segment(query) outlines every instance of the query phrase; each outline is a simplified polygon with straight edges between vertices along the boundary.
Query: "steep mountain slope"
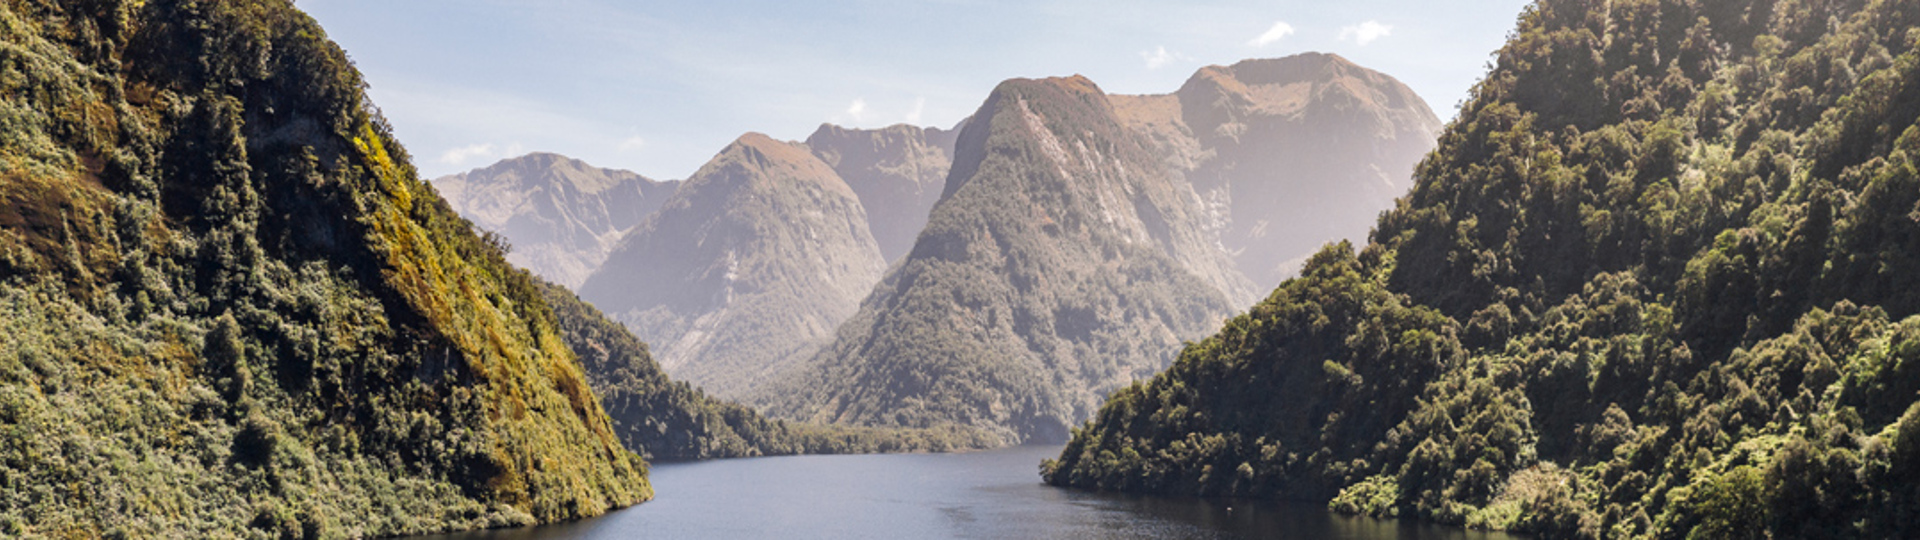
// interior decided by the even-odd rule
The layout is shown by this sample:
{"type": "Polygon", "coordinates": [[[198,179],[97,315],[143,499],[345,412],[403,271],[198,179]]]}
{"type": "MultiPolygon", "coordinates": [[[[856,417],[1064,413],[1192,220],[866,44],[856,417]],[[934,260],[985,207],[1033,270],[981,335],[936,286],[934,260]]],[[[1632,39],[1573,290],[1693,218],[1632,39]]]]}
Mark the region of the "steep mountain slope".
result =
{"type": "Polygon", "coordinates": [[[986,447],[998,442],[982,433],[953,427],[919,430],[802,424],[767,418],[743,405],[714,398],[684,382],[671,381],[652,358],[647,347],[622,326],[559,285],[542,284],[544,296],[553,309],[563,338],[578,356],[588,380],[612,421],[613,428],[627,447],[652,459],[680,460],[800,454],[942,451],[986,447]]]}
{"type": "Polygon", "coordinates": [[[1240,270],[1264,289],[1292,276],[1301,261],[1328,241],[1364,239],[1378,214],[1392,208],[1394,199],[1407,192],[1415,165],[1432,147],[1442,125],[1420,97],[1394,78],[1356,65],[1336,55],[1312,53],[1277,59],[1246,60],[1230,66],[1209,66],[1198,71],[1173,95],[1111,96],[1114,109],[1127,125],[1146,134],[1176,170],[1180,170],[1221,218],[1222,244],[1233,254],[1240,270]]]}
{"type": "Polygon", "coordinates": [[[869,228],[885,260],[891,262],[905,256],[926,223],[928,214],[941,195],[959,131],[898,125],[876,130],[849,129],[831,125],[823,125],[804,142],[811,152],[834,169],[857,195],[866,210],[869,228]]]}
{"type": "Polygon", "coordinates": [[[679,182],[658,182],[627,171],[596,168],[578,160],[550,153],[536,153],[501,161],[484,168],[435,179],[432,184],[456,210],[482,228],[505,237],[512,245],[507,261],[568,287],[578,287],[603,262],[622,234],[660,207],[673,192],[679,182]]]}
{"type": "Polygon", "coordinates": [[[941,199],[911,253],[893,269],[839,332],[834,344],[757,398],[780,414],[817,421],[923,427],[954,423],[992,430],[1009,441],[1063,439],[1067,426],[1093,411],[1099,393],[1165,366],[1182,340],[1206,334],[1251,290],[1207,232],[1198,198],[1186,184],[1167,172],[1148,143],[1117,121],[1103,94],[1089,80],[1075,79],[1015,80],[1001,84],[961,132],[954,165],[941,199]]]}
{"type": "Polygon", "coordinates": [[[362,78],[316,24],[284,0],[153,0],[145,2],[19,0],[0,7],[0,266],[0,535],[36,537],[362,537],[580,518],[649,498],[644,462],[620,445],[528,275],[511,267],[423,182],[364,95],[362,78]]]}
{"type": "Polygon", "coordinates": [[[750,133],[726,148],[677,190],[662,208],[628,233],[608,259],[581,287],[581,296],[619,320],[659,352],[662,365],[677,377],[721,396],[733,397],[788,363],[811,356],[839,323],[849,317],[884,270],[885,263],[867,229],[865,212],[853,191],[827,166],[802,147],[750,133]]]}
{"type": "Polygon", "coordinates": [[[1372,243],[1357,254],[1344,244],[1318,254],[1303,273],[1214,337],[1189,348],[1166,374],[1118,392],[1043,473],[1049,483],[1109,489],[1330,499],[1335,509],[1381,515],[1416,515],[1470,526],[1532,530],[1550,537],[1910,537],[1920,509],[1920,168],[1920,4],[1913,2],[1605,2],[1543,0],[1527,10],[1497,63],[1419,171],[1414,190],[1380,221],[1372,243]]]}

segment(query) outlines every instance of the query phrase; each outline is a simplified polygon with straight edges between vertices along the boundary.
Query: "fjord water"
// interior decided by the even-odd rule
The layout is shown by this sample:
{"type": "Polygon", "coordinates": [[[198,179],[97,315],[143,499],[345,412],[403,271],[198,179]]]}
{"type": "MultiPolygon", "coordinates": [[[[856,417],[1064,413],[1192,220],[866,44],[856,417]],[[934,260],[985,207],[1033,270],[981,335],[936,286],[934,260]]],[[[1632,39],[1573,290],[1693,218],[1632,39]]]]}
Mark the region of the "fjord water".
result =
{"type": "Polygon", "coordinates": [[[1318,505],[1265,501],[1162,498],[1084,492],[1043,486],[1036,471],[1040,460],[1058,455],[1060,447],[1034,445],[974,453],[771,457],[654,465],[651,476],[658,494],[654,501],[582,522],[532,528],[466,533],[433,537],[442,540],[603,539],[1053,539],[1388,539],[1457,540],[1504,539],[1508,536],[1399,521],[1387,521],[1337,515],[1318,505]]]}

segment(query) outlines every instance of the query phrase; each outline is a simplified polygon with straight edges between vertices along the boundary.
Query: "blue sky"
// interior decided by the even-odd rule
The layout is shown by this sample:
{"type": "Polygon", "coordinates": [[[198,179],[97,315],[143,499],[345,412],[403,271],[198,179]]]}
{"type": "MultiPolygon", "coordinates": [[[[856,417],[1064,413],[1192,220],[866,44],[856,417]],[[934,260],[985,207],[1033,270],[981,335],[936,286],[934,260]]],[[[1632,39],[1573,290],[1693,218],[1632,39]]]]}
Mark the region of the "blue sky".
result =
{"type": "Polygon", "coordinates": [[[552,151],[661,179],[685,178],[739,134],[754,130],[787,140],[803,139],[823,122],[875,128],[900,122],[948,127],[974,111],[996,83],[1007,78],[1084,74],[1110,93],[1166,93],[1175,90],[1200,66],[1310,51],[1333,52],[1409,83],[1446,120],[1478,79],[1527,2],[1518,0],[1304,2],[1300,1],[981,0],[784,2],[780,1],[456,0],[296,0],[348,51],[371,85],[370,92],[429,178],[458,172],[531,151],[552,151]]]}

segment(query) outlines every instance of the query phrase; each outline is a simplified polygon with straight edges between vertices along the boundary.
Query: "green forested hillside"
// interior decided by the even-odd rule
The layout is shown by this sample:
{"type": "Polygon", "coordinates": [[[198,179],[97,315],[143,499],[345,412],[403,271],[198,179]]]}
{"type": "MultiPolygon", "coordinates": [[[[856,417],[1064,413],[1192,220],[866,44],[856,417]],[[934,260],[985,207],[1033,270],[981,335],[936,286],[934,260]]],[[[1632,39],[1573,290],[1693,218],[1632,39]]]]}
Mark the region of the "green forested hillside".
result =
{"type": "Polygon", "coordinates": [[[346,57],[313,21],[284,0],[0,1],[0,537],[363,537],[580,518],[650,498],[643,461],[622,447],[531,278],[505,262],[499,245],[477,236],[418,176],[363,91],[364,84],[346,57]]]}
{"type": "Polygon", "coordinates": [[[1139,491],[1270,496],[1330,501],[1337,510],[1539,532],[1550,537],[1903,537],[1920,521],[1920,402],[1920,173],[1920,1],[1586,1],[1545,0],[1528,9],[1489,73],[1416,175],[1416,187],[1377,226],[1370,246],[1329,246],[1303,272],[1214,337],[1190,347],[1166,374],[1119,391],[1042,474],[1053,484],[1139,491]]]}
{"type": "Polygon", "coordinates": [[[644,343],[589,304],[558,285],[542,284],[543,292],[556,317],[562,337],[577,354],[590,383],[612,421],[615,432],[627,447],[652,459],[681,460],[799,454],[941,451],[988,447],[996,442],[980,433],[955,427],[917,430],[791,423],[765,417],[748,407],[715,398],[685,382],[671,381],[661,370],[644,343]]]}

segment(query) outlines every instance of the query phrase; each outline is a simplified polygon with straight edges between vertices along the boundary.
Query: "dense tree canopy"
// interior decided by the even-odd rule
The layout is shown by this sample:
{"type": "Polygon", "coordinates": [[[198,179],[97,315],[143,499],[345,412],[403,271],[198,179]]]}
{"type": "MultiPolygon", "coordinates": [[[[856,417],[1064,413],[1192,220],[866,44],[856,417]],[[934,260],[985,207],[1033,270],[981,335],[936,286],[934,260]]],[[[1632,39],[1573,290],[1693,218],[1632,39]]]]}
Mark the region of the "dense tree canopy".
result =
{"type": "Polygon", "coordinates": [[[1370,246],[1330,246],[1298,277],[1212,339],[1190,346],[1169,372],[1119,392],[1044,473],[1050,483],[1087,487],[1330,500],[1337,510],[1378,515],[1414,515],[1456,524],[1584,537],[1900,536],[1920,515],[1915,429],[1920,429],[1920,205],[1920,48],[1920,3],[1905,1],[1544,0],[1527,9],[1487,77],[1416,174],[1416,186],[1377,226],[1370,246]]]}
{"type": "Polygon", "coordinates": [[[364,92],[362,78],[316,23],[284,0],[7,0],[0,3],[0,537],[362,537],[575,519],[650,498],[642,459],[622,447],[531,278],[505,262],[498,239],[479,237],[421,180],[364,92]]]}

